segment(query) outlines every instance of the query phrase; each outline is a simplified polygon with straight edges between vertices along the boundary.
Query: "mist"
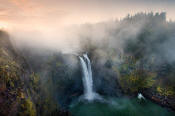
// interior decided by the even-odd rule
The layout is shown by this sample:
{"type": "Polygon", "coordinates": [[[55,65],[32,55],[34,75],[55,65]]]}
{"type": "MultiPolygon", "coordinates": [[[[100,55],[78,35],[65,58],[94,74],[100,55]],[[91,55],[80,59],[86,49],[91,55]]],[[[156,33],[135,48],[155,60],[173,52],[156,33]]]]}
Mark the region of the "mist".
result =
{"type": "Polygon", "coordinates": [[[170,62],[174,61],[174,55],[172,54],[175,48],[173,47],[174,39],[174,32],[172,32],[175,27],[173,22],[168,22],[166,19],[166,14],[162,13],[161,12],[160,17],[158,13],[148,13],[148,17],[141,13],[137,13],[139,14],[133,15],[134,19],[133,23],[132,23],[126,19],[133,16],[127,16],[121,20],[110,20],[97,23],[76,24],[72,25],[59,27],[48,24],[43,24],[42,27],[37,26],[32,28],[32,25],[23,25],[22,28],[15,28],[9,31],[11,38],[19,49],[31,49],[31,51],[46,54],[46,52],[61,52],[67,54],[78,54],[82,52],[87,52],[91,49],[95,49],[93,50],[102,58],[100,62],[105,62],[109,54],[108,50],[111,49],[117,52],[122,54],[127,46],[128,41],[134,43],[138,43],[138,37],[143,33],[144,29],[148,26],[147,24],[151,23],[155,23],[152,32],[153,34],[149,35],[146,43],[145,50],[148,56],[144,55],[147,57],[152,57],[152,53],[149,53],[153,47],[157,50],[156,54],[160,53],[165,58],[170,62]],[[166,38],[165,42],[161,43],[156,42],[161,36],[162,34],[166,38]],[[151,16],[157,16],[157,18],[151,19],[151,16]],[[143,15],[143,17],[139,17],[139,15],[143,15]],[[150,42],[153,42],[151,46],[150,42]],[[159,21],[163,20],[163,22],[159,21]]]}
{"type": "Polygon", "coordinates": [[[8,1],[1,1],[2,5],[0,7],[0,28],[3,28],[8,31],[17,45],[18,46],[23,46],[33,48],[50,49],[54,51],[76,52],[80,50],[82,45],[81,41],[86,41],[87,37],[92,39],[94,44],[104,40],[110,42],[110,46],[115,48],[116,44],[121,45],[123,40],[118,42],[121,38],[128,38],[122,36],[135,36],[145,21],[142,21],[136,24],[122,30],[123,26],[127,26],[127,24],[121,24],[116,20],[121,20],[125,18],[129,14],[133,15],[141,11],[146,13],[153,12],[167,12],[167,20],[174,20],[174,16],[173,13],[174,9],[173,4],[175,3],[171,0],[164,1],[160,0],[151,1],[127,0],[123,1],[119,0],[116,1],[112,0],[109,1],[103,0],[102,1],[96,0],[93,2],[85,0],[66,1],[58,0],[54,0],[51,2],[47,0],[42,1],[38,0],[34,1],[18,0],[11,1],[7,0],[8,1]],[[114,35],[112,31],[116,30],[121,28],[122,32],[118,34],[114,35]],[[122,35],[125,31],[130,33],[122,35]],[[113,40],[118,41],[113,43],[113,40]],[[112,38],[117,38],[115,40],[112,38]]]}
{"type": "Polygon", "coordinates": [[[106,115],[113,116],[114,114],[126,116],[131,115],[148,115],[152,116],[161,115],[172,116],[175,112],[175,40],[175,1],[173,0],[74,0],[0,0],[0,81],[0,107],[0,115],[10,115],[52,116],[57,115],[62,116],[67,116],[71,115],[80,116],[84,115],[91,116],[106,115]],[[138,98],[141,94],[144,99],[138,98]]]}

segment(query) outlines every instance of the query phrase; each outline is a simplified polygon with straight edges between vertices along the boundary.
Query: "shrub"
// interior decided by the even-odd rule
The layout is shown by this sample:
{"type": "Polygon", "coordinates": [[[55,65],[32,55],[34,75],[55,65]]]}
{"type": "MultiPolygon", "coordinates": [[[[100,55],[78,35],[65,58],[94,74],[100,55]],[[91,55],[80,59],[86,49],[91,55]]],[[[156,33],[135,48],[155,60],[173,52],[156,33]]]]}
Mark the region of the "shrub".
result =
{"type": "Polygon", "coordinates": [[[21,101],[22,103],[20,107],[20,112],[17,114],[20,116],[36,116],[36,112],[35,107],[32,101],[28,98],[26,99],[25,99],[21,101]]]}
{"type": "Polygon", "coordinates": [[[157,91],[160,95],[165,96],[174,96],[175,94],[174,89],[173,91],[173,87],[161,87],[160,85],[158,86],[157,87],[157,91]]]}

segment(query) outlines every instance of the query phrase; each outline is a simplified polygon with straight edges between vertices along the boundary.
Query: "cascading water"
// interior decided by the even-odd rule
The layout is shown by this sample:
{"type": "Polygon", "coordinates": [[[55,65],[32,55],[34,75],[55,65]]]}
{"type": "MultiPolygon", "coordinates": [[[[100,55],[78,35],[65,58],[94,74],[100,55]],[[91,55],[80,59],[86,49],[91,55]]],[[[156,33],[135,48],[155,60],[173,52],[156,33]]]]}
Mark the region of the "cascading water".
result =
{"type": "Polygon", "coordinates": [[[90,60],[87,55],[88,54],[83,54],[83,56],[87,61],[87,65],[88,63],[87,68],[88,66],[88,71],[89,75],[90,83],[92,83],[92,75],[91,64],[90,60]]]}
{"type": "Polygon", "coordinates": [[[88,54],[83,54],[83,57],[79,56],[80,61],[81,63],[83,75],[83,79],[84,93],[84,98],[88,100],[89,101],[91,101],[95,99],[96,97],[96,99],[100,99],[99,95],[93,91],[93,84],[92,75],[91,64],[90,60],[87,55],[88,54]]]}

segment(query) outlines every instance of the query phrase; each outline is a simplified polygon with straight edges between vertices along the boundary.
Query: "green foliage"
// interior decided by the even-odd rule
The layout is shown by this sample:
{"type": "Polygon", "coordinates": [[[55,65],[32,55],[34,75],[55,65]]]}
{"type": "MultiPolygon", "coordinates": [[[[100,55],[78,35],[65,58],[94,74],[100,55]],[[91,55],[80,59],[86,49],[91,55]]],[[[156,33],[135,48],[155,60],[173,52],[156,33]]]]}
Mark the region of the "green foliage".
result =
{"type": "Polygon", "coordinates": [[[145,88],[149,88],[152,87],[153,83],[154,85],[155,80],[154,77],[155,79],[155,74],[146,72],[147,71],[141,70],[135,70],[130,73],[125,75],[123,75],[118,79],[120,79],[120,83],[125,92],[139,92],[137,91],[141,90],[145,88]]]}
{"type": "Polygon", "coordinates": [[[37,74],[33,72],[30,76],[30,79],[29,84],[31,88],[34,88],[32,89],[36,92],[39,92],[40,88],[40,76],[37,74]]]}
{"type": "Polygon", "coordinates": [[[175,96],[175,92],[173,87],[168,87],[170,86],[165,87],[161,87],[159,84],[159,87],[158,85],[156,89],[159,94],[163,96],[175,96]]]}
{"type": "Polygon", "coordinates": [[[18,114],[20,116],[36,116],[36,110],[34,105],[32,101],[28,98],[29,99],[25,99],[20,102],[22,102],[20,108],[20,110],[18,114]]]}
{"type": "Polygon", "coordinates": [[[43,84],[42,82],[41,84],[41,79],[39,73],[34,73],[34,72],[30,75],[30,79],[29,84],[31,89],[32,88],[33,91],[31,91],[34,96],[33,95],[34,102],[34,103],[38,105],[36,106],[37,114],[44,116],[49,116],[54,112],[60,109],[58,108],[60,107],[58,107],[56,102],[54,100],[52,94],[53,94],[52,92],[52,88],[48,87],[53,83],[51,83],[47,81],[43,84]]]}
{"type": "MultiPolygon", "coordinates": [[[[32,116],[40,115],[45,116],[49,116],[53,113],[56,113],[56,111],[59,111],[59,107],[58,107],[51,94],[50,89],[45,90],[46,86],[49,83],[47,83],[43,86],[41,82],[40,73],[40,72],[36,73],[31,71],[29,68],[27,63],[23,57],[16,53],[7,37],[6,32],[4,35],[4,32],[0,31],[0,97],[1,101],[0,105],[0,115],[5,115],[32,116]]],[[[59,115],[59,112],[58,113],[55,115],[59,115]]],[[[39,69],[38,67],[35,69],[39,69]]]]}
{"type": "Polygon", "coordinates": [[[56,67],[61,67],[63,64],[62,63],[57,61],[56,63],[56,67]]]}
{"type": "MultiPolygon", "coordinates": [[[[135,57],[130,56],[123,58],[125,59],[124,61],[119,67],[117,72],[119,77],[119,81],[122,88],[124,92],[129,93],[139,92],[140,91],[146,88],[150,88],[154,85],[155,81],[155,78],[157,74],[155,72],[147,71],[146,69],[142,68],[142,65],[139,65],[134,58],[135,57]]],[[[114,67],[113,69],[115,69],[114,67]]]]}
{"type": "Polygon", "coordinates": [[[122,89],[126,92],[137,92],[144,89],[145,88],[150,88],[152,89],[161,95],[170,97],[174,96],[175,90],[175,70],[175,65],[174,56],[172,56],[173,52],[172,53],[169,51],[174,51],[174,23],[166,22],[166,13],[162,12],[164,13],[155,13],[157,14],[151,13],[146,14],[144,13],[140,13],[133,16],[128,15],[123,21],[123,26],[126,22],[128,27],[128,25],[130,25],[135,26],[141,24],[142,24],[142,26],[136,36],[133,37],[129,36],[125,41],[123,54],[122,61],[116,72],[116,68],[114,68],[116,73],[118,71],[119,79],[122,89]]]}

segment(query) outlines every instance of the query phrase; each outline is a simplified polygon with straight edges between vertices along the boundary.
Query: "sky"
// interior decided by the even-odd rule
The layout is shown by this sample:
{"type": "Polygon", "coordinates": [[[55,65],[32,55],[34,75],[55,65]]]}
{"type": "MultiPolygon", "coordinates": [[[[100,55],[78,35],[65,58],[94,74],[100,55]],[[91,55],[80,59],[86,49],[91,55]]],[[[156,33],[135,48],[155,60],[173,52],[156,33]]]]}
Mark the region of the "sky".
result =
{"type": "Polygon", "coordinates": [[[56,26],[61,27],[67,25],[77,24],[90,23],[94,23],[108,20],[121,19],[130,13],[130,14],[134,14],[140,12],[159,12],[164,11],[162,12],[167,12],[167,17],[168,21],[170,19],[175,20],[175,14],[174,16],[175,6],[175,0],[0,0],[0,28],[10,28],[14,27],[23,28],[24,25],[28,27],[29,28],[40,28],[56,26]]]}
{"type": "MultiPolygon", "coordinates": [[[[83,34],[91,35],[91,31],[87,29],[81,28],[82,24],[86,24],[89,23],[94,24],[99,22],[103,22],[107,21],[108,22],[122,19],[129,14],[133,15],[140,12],[167,12],[167,20],[174,20],[175,22],[175,17],[174,13],[175,9],[175,0],[0,0],[0,28],[8,32],[11,37],[12,41],[19,46],[25,47],[29,46],[31,48],[46,48],[54,50],[71,51],[75,51],[79,49],[80,43],[79,32],[83,31],[83,34]]],[[[99,37],[103,36],[102,31],[103,33],[103,27],[96,30],[100,34],[94,35],[99,37]]]]}

